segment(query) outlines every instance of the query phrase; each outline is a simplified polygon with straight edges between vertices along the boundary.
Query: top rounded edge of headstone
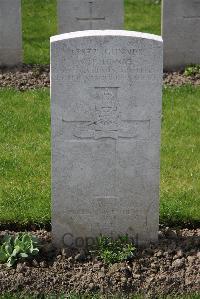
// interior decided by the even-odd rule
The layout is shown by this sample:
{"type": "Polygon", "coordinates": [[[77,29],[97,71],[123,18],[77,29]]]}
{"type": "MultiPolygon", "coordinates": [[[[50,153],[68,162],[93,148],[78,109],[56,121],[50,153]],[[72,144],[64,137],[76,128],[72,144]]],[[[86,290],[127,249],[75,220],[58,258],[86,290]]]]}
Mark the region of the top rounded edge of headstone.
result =
{"type": "Polygon", "coordinates": [[[135,31],[119,30],[87,30],[85,31],[79,31],[67,33],[62,34],[53,36],[50,38],[50,42],[52,43],[65,40],[83,37],[103,36],[115,36],[132,37],[146,39],[157,41],[162,43],[163,41],[161,36],[156,35],[148,33],[139,32],[135,31]]]}

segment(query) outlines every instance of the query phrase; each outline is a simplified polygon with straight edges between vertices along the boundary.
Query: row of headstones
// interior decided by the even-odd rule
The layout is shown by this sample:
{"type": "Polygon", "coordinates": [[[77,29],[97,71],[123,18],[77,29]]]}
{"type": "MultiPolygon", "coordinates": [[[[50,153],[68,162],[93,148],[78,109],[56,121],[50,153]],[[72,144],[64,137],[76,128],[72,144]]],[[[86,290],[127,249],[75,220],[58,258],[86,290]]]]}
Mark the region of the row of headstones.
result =
{"type": "MultiPolygon", "coordinates": [[[[163,0],[162,30],[162,34],[164,42],[164,70],[173,70],[180,69],[187,65],[194,64],[200,64],[200,0],[163,0]]],[[[71,32],[76,31],[94,29],[123,29],[123,0],[58,0],[58,13],[59,33],[71,32]]],[[[22,62],[22,44],[21,21],[21,0],[0,0],[0,65],[14,65],[22,62]]]]}

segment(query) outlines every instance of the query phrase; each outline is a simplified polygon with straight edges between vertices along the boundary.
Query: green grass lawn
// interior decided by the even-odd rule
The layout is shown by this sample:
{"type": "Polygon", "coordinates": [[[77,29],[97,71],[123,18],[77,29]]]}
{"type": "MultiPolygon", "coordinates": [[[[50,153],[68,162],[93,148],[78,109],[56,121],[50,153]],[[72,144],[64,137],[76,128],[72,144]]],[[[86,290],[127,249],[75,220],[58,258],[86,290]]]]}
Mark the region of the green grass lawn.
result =
{"type": "MultiPolygon", "coordinates": [[[[23,26],[23,38],[24,58],[24,62],[30,64],[49,64],[49,40],[50,36],[57,34],[57,23],[56,0],[22,0],[22,10],[23,16],[22,20],[23,26]]],[[[160,34],[160,4],[156,4],[158,0],[125,0],[125,29],[129,30],[147,32],[156,34],[160,34]]]]}
{"type": "Polygon", "coordinates": [[[56,6],[56,0],[22,0],[22,15],[23,37],[24,62],[30,64],[49,64],[49,50],[50,36],[57,34],[57,29],[56,6]]]}
{"type": "Polygon", "coordinates": [[[0,222],[17,222],[21,223],[26,222],[38,222],[43,223],[50,220],[50,123],[49,100],[49,90],[43,90],[32,92],[17,92],[13,90],[6,90],[4,89],[0,91],[0,177],[0,222]]]}
{"type": "Polygon", "coordinates": [[[159,35],[161,34],[161,8],[160,1],[152,0],[125,0],[125,29],[128,30],[138,31],[151,33],[159,35]]]}
{"type": "MultiPolygon", "coordinates": [[[[21,92],[13,90],[2,89],[0,92],[0,150],[1,154],[0,163],[0,188],[1,192],[0,197],[0,223],[16,222],[21,223],[33,222],[42,223],[50,221],[50,122],[49,95],[49,89],[21,92]]],[[[161,194],[160,217],[161,222],[169,225],[200,222],[200,162],[200,140],[199,136],[200,128],[200,120],[199,116],[200,110],[200,87],[183,87],[179,88],[164,88],[163,107],[162,138],[161,165],[161,194]]]]}
{"type": "Polygon", "coordinates": [[[171,88],[164,89],[163,106],[162,139],[161,162],[161,190],[160,194],[161,198],[160,211],[160,219],[162,223],[174,224],[187,222],[191,223],[200,222],[200,136],[200,87],[196,87],[186,86],[187,87],[171,88]]]}

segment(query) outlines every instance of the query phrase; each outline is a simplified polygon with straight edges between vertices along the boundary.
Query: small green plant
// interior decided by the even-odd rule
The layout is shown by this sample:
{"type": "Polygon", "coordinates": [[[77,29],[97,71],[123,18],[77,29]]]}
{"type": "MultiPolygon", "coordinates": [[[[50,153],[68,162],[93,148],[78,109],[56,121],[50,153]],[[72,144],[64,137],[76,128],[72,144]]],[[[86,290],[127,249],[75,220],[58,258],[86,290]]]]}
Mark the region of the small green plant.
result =
{"type": "Polygon", "coordinates": [[[23,259],[27,259],[38,254],[39,251],[38,246],[38,241],[35,237],[28,233],[20,233],[15,236],[11,235],[5,235],[1,243],[0,244],[0,263],[7,263],[7,266],[10,267],[14,265],[17,261],[23,259]]]}
{"type": "Polygon", "coordinates": [[[200,65],[192,65],[187,67],[186,66],[184,73],[185,76],[193,76],[200,75],[200,65]]]}
{"type": "Polygon", "coordinates": [[[96,249],[101,259],[106,263],[110,264],[130,259],[134,255],[134,251],[137,249],[133,246],[133,244],[129,239],[127,235],[125,236],[120,236],[116,239],[113,239],[109,237],[104,236],[100,236],[97,240],[97,249],[96,249]]]}

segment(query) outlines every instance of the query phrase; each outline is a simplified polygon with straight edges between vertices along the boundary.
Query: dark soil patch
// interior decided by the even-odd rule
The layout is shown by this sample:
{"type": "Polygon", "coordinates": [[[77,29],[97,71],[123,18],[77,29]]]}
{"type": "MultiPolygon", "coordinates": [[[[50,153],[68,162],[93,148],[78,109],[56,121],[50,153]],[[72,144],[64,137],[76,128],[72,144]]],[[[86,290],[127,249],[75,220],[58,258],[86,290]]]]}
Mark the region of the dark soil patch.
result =
{"type": "MultiPolygon", "coordinates": [[[[47,222],[40,222],[42,223],[36,222],[27,222],[23,223],[15,222],[10,222],[0,223],[0,231],[5,231],[3,230],[16,232],[23,231],[30,231],[45,230],[49,232],[51,231],[51,225],[50,221],[45,221],[47,222]]],[[[195,228],[200,226],[200,225],[198,225],[196,226],[191,228],[195,228]]]]}
{"type": "Polygon", "coordinates": [[[171,73],[164,73],[163,77],[163,81],[165,85],[172,86],[180,86],[188,84],[197,86],[200,85],[200,74],[199,74],[195,76],[185,76],[183,72],[173,72],[171,73]]]}
{"type": "MultiPolygon", "coordinates": [[[[0,222],[0,231],[5,231],[3,230],[16,232],[23,231],[31,231],[44,230],[50,232],[51,230],[51,225],[50,221],[36,222],[32,222],[28,221],[30,222],[21,222],[23,223],[17,222],[0,222]]],[[[164,227],[168,226],[172,229],[185,229],[194,230],[199,228],[200,226],[200,220],[187,221],[176,219],[178,220],[172,219],[167,219],[167,220],[159,225],[161,231],[164,227]]]]}
{"type": "MultiPolygon", "coordinates": [[[[50,85],[49,72],[49,65],[21,65],[23,66],[12,68],[0,68],[0,87],[10,87],[15,88],[22,91],[32,89],[38,88],[49,87],[50,85]]],[[[174,72],[172,73],[165,73],[163,77],[163,81],[165,85],[174,86],[179,86],[187,84],[200,85],[200,74],[192,77],[188,77],[183,74],[183,72],[174,72]]]]}
{"type": "MultiPolygon", "coordinates": [[[[19,292],[23,294],[57,294],[73,292],[78,293],[91,293],[95,292],[104,293],[121,293],[144,294],[154,298],[158,295],[197,293],[200,292],[200,229],[192,230],[185,229],[177,230],[172,230],[165,228],[159,232],[159,244],[152,244],[146,248],[141,248],[137,250],[133,259],[129,261],[110,265],[106,265],[96,257],[82,251],[67,249],[60,251],[55,250],[51,244],[51,233],[44,230],[37,231],[32,233],[40,238],[43,245],[40,255],[32,261],[20,263],[14,268],[9,269],[6,265],[0,264],[0,293],[14,292],[19,292]]],[[[0,236],[3,235],[9,231],[1,231],[0,236]]]]}
{"type": "Polygon", "coordinates": [[[18,90],[23,91],[38,88],[50,87],[49,70],[49,66],[33,65],[21,65],[23,66],[12,68],[6,68],[0,69],[0,88],[3,87],[10,87],[15,88],[18,90]]]}

